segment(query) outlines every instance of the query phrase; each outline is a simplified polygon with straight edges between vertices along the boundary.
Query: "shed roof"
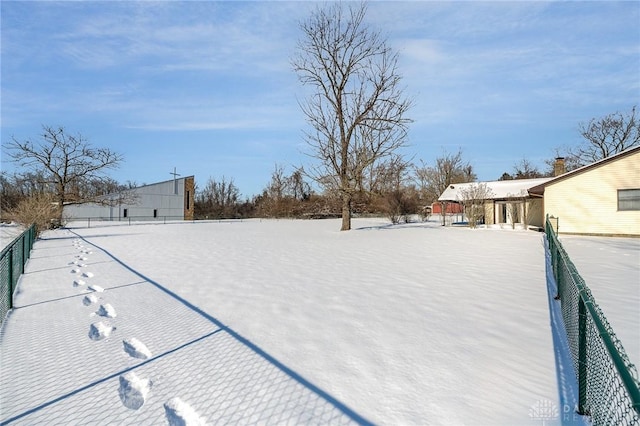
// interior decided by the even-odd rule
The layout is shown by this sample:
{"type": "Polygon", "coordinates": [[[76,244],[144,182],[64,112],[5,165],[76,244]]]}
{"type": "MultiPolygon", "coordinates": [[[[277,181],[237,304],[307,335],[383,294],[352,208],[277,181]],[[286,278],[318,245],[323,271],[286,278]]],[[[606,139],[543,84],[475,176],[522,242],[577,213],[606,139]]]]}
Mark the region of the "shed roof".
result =
{"type": "Polygon", "coordinates": [[[438,200],[441,201],[458,201],[462,198],[460,195],[461,191],[470,187],[482,183],[486,185],[491,194],[486,199],[503,199],[516,198],[528,196],[528,190],[534,186],[541,185],[553,179],[554,178],[536,178],[534,179],[526,179],[508,180],[481,182],[472,182],[453,184],[448,187],[441,195],[438,200]]]}

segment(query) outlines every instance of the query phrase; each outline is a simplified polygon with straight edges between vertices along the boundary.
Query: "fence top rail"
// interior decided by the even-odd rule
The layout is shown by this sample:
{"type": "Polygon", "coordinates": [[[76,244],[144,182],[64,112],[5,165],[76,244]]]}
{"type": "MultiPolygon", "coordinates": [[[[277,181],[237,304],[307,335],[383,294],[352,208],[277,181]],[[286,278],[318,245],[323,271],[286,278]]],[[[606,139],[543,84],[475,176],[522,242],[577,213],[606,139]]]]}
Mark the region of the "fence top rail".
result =
{"type": "Polygon", "coordinates": [[[19,241],[28,233],[29,233],[31,229],[35,227],[35,224],[32,224],[19,235],[12,240],[6,247],[4,247],[0,253],[0,258],[3,258],[18,242],[19,241]]]}
{"type": "Polygon", "coordinates": [[[552,241],[554,246],[562,260],[565,263],[574,285],[578,291],[578,296],[587,308],[588,315],[590,316],[623,383],[631,400],[632,406],[636,412],[640,414],[640,382],[636,367],[630,360],[620,341],[617,337],[586,283],[577,270],[558,238],[547,216],[545,227],[547,237],[552,241]]]}

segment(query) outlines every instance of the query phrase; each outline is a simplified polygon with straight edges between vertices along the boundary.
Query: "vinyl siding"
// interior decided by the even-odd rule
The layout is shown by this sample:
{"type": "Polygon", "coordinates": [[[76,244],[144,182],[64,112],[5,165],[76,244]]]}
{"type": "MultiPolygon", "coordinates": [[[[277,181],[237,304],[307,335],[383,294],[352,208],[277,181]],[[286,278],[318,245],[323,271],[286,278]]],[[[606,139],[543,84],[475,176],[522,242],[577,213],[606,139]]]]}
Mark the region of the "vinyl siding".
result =
{"type": "Polygon", "coordinates": [[[617,190],[622,189],[629,189],[640,188],[640,150],[638,152],[604,164],[546,186],[544,194],[544,206],[545,214],[559,218],[559,233],[618,235],[629,235],[640,236],[640,211],[617,211],[617,190]]]}

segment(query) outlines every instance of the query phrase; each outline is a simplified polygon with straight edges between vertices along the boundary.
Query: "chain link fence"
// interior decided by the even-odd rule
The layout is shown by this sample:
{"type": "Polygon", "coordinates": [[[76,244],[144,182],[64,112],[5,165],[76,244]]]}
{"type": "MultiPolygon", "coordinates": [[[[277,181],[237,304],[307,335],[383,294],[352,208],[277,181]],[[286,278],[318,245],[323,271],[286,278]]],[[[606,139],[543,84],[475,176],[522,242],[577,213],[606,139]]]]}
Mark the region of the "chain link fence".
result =
{"type": "Polygon", "coordinates": [[[640,384],[636,368],[630,361],[623,347],[591,293],[589,289],[559,241],[556,234],[557,224],[556,219],[547,217],[545,230],[549,245],[554,275],[559,293],[555,298],[560,301],[562,314],[570,348],[573,365],[578,381],[579,396],[578,409],[579,414],[590,416],[594,425],[640,425],[640,384]]]}
{"type": "Polygon", "coordinates": [[[88,228],[98,225],[103,227],[106,223],[119,224],[126,224],[130,225],[133,223],[147,222],[156,223],[161,223],[165,224],[169,222],[184,221],[184,216],[179,215],[173,216],[166,215],[146,216],[137,215],[139,216],[130,216],[118,218],[104,217],[69,217],[65,220],[69,223],[73,222],[75,224],[79,225],[83,224],[88,228]]]}
{"type": "Polygon", "coordinates": [[[31,250],[37,234],[36,226],[32,225],[25,231],[2,250],[0,254],[0,326],[4,321],[6,315],[13,306],[13,296],[14,290],[20,276],[24,271],[24,267],[30,255],[31,250]]]}

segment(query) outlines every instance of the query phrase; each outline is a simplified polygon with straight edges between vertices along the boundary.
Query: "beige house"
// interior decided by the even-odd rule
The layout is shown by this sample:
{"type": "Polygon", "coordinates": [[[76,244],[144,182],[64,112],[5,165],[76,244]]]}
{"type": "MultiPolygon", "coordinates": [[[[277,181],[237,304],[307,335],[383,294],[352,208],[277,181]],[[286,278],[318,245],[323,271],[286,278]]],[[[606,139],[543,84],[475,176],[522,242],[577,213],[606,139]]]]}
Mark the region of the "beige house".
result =
{"type": "Polygon", "coordinates": [[[640,145],[594,163],[561,175],[529,189],[529,194],[533,197],[538,197],[544,200],[544,214],[558,219],[558,232],[568,234],[623,236],[640,236],[640,145]]]}
{"type": "Polygon", "coordinates": [[[529,188],[542,185],[554,178],[537,178],[535,179],[526,179],[480,182],[473,182],[454,184],[450,185],[441,195],[438,200],[441,203],[455,203],[466,204],[470,196],[481,198],[476,204],[480,204],[483,214],[480,223],[487,225],[511,225],[520,224],[526,228],[531,227],[542,228],[544,224],[543,203],[541,197],[529,194],[529,188]]]}

